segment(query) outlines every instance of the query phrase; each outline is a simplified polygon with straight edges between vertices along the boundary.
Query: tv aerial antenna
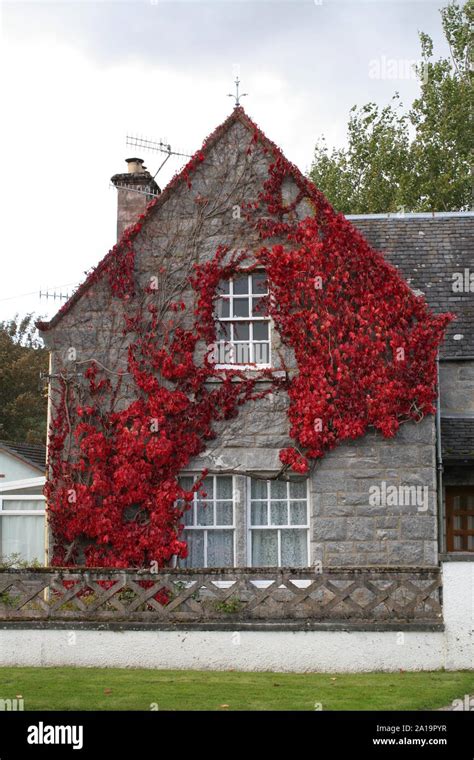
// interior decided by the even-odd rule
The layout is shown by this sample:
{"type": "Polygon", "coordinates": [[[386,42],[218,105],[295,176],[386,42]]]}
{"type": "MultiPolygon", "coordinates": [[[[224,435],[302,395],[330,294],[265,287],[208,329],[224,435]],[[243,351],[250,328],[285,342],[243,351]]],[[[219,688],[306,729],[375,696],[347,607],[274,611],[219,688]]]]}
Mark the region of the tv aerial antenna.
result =
{"type": "MultiPolygon", "coordinates": [[[[149,186],[144,188],[135,186],[130,182],[124,181],[114,182],[115,186],[134,192],[145,195],[149,198],[155,198],[160,194],[156,192],[157,186],[155,180],[158,174],[163,167],[172,156],[191,158],[191,154],[172,150],[171,145],[161,139],[157,140],[140,137],[133,135],[126,135],[126,146],[155,152],[165,154],[165,157],[154,174],[149,174],[150,179],[149,186]]],[[[145,165],[142,169],[146,170],[145,165]]]]}
{"type": "Polygon", "coordinates": [[[128,135],[127,134],[126,141],[127,146],[131,147],[135,147],[156,152],[160,152],[166,154],[166,156],[153,176],[154,180],[158,173],[170,158],[172,156],[191,158],[191,154],[181,152],[172,150],[171,145],[166,143],[162,140],[155,140],[128,135]]]}
{"type": "Polygon", "coordinates": [[[70,297],[70,293],[67,291],[64,293],[56,288],[50,290],[48,287],[45,291],[39,290],[39,296],[40,300],[43,299],[49,300],[50,298],[54,300],[58,299],[61,300],[68,300],[70,297]]]}

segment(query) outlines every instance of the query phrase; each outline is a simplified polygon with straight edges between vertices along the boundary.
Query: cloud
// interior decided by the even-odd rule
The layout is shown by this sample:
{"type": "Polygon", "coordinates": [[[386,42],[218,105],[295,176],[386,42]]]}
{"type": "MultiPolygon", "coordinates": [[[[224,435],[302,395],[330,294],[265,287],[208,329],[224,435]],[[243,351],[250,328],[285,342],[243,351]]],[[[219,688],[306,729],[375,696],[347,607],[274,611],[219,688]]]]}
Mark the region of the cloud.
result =
{"type": "MultiPolygon", "coordinates": [[[[415,81],[372,80],[369,76],[369,60],[379,57],[416,58],[419,52],[417,29],[422,28],[440,40],[439,3],[328,3],[298,2],[141,3],[3,3],[0,92],[5,112],[0,127],[2,146],[2,208],[6,222],[2,230],[2,242],[10,267],[0,283],[0,318],[31,308],[53,314],[58,305],[32,298],[15,301],[10,296],[82,280],[84,270],[97,263],[114,242],[116,191],[109,188],[109,176],[125,168],[125,134],[132,133],[157,139],[164,138],[176,149],[194,153],[205,137],[230,113],[233,66],[238,64],[244,90],[250,94],[242,101],[249,114],[301,169],[308,169],[316,137],[324,132],[330,145],[344,142],[348,111],[354,103],[387,102],[397,88],[408,103],[418,91],[415,81]]],[[[175,159],[157,177],[162,187],[180,165],[175,159]]],[[[150,170],[158,167],[158,156],[143,155],[150,170]]]]}

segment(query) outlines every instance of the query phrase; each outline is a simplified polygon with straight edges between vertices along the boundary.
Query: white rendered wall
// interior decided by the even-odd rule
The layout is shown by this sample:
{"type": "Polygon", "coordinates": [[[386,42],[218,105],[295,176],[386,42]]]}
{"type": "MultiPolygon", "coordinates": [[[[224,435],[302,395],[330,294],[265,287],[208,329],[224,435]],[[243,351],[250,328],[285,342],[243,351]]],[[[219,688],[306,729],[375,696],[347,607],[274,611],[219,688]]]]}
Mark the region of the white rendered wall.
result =
{"type": "Polygon", "coordinates": [[[445,631],[427,632],[309,631],[177,631],[131,631],[0,629],[0,665],[135,667],[166,669],[185,669],[350,672],[451,669],[470,669],[474,668],[473,633],[473,593],[474,562],[448,562],[443,565],[445,631]]]}
{"type": "Polygon", "coordinates": [[[442,567],[443,571],[443,612],[445,623],[445,668],[450,670],[457,669],[474,669],[474,562],[445,562],[442,567]]]}
{"type": "Polygon", "coordinates": [[[3,450],[0,450],[0,474],[3,476],[0,482],[3,485],[10,481],[22,480],[23,479],[39,477],[43,474],[40,469],[29,465],[11,454],[3,450]]]}

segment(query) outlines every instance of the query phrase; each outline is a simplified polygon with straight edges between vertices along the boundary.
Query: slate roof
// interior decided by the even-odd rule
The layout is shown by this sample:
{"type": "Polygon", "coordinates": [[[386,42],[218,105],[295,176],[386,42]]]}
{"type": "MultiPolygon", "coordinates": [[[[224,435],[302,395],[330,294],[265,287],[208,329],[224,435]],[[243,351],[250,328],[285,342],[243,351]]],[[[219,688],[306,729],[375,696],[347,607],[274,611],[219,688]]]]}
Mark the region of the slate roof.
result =
{"type": "Polygon", "coordinates": [[[455,213],[388,215],[347,215],[348,219],[357,227],[372,246],[381,252],[388,261],[397,267],[410,286],[424,294],[431,308],[437,313],[449,311],[455,313],[457,318],[448,328],[445,341],[440,350],[440,358],[458,358],[474,356],[474,290],[461,293],[453,292],[453,275],[467,270],[474,275],[474,212],[453,212],[455,213]],[[464,335],[462,340],[454,340],[454,335],[464,335]]]}
{"type": "Polygon", "coordinates": [[[46,447],[41,444],[34,444],[18,442],[0,441],[0,448],[8,451],[32,466],[41,471],[41,474],[44,474],[46,463],[46,447]]]}
{"type": "Polygon", "coordinates": [[[474,459],[474,418],[441,418],[441,434],[443,459],[447,460],[474,459]]]}

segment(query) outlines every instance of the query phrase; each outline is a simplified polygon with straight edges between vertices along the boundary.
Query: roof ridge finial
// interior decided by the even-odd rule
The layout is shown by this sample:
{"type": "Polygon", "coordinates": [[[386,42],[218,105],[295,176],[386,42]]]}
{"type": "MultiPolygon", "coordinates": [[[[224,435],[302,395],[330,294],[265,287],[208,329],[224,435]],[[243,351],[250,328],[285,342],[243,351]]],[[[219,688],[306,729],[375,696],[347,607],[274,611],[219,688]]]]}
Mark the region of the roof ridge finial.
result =
{"type": "Polygon", "coordinates": [[[240,98],[244,97],[249,95],[247,93],[243,93],[239,95],[239,87],[240,81],[238,76],[236,76],[235,83],[234,81],[236,88],[236,93],[234,94],[228,94],[228,97],[233,97],[235,100],[235,108],[240,107],[240,98]]]}

